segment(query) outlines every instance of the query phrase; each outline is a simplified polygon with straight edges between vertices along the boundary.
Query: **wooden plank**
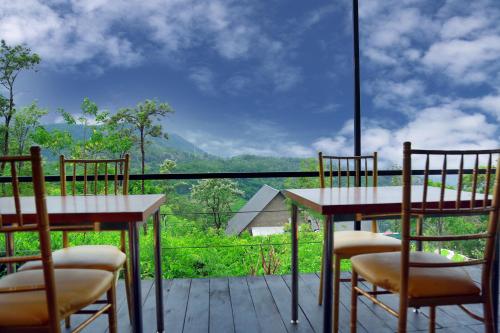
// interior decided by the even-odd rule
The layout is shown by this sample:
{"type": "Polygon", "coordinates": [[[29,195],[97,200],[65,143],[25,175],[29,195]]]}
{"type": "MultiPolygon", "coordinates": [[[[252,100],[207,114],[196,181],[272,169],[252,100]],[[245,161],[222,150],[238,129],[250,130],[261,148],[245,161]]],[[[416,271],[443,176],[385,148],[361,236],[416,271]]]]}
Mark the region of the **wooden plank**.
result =
{"type": "MultiPolygon", "coordinates": [[[[129,317],[128,308],[125,301],[118,311],[117,316],[117,324],[118,332],[132,332],[132,329],[130,323],[129,317]]],[[[143,307],[146,300],[153,285],[153,280],[141,280],[141,291],[142,301],[143,307]]],[[[144,307],[143,310],[144,312],[144,307]]]]}
{"type": "MultiPolygon", "coordinates": [[[[441,329],[436,329],[436,332],[441,333],[457,333],[457,329],[455,328],[439,328],[441,329]]],[[[464,332],[465,333],[473,333],[477,332],[470,327],[470,326],[462,326],[459,331],[460,333],[464,332]]],[[[484,327],[483,330],[480,332],[483,333],[484,331],[484,327]]],[[[481,327],[483,326],[481,325],[480,325],[481,327]]]]}
{"type": "Polygon", "coordinates": [[[247,276],[247,281],[252,299],[255,306],[260,332],[271,332],[269,333],[287,332],[273,298],[264,279],[261,277],[247,276]]]}
{"type": "Polygon", "coordinates": [[[207,332],[209,327],[209,287],[210,279],[192,279],[191,285],[184,323],[184,328],[183,332],[190,333],[207,332]]]}
{"type": "MultiPolygon", "coordinates": [[[[153,284],[145,301],[143,307],[143,324],[144,332],[156,332],[157,328],[156,307],[156,296],[155,287],[156,285],[153,279],[153,284]]],[[[164,293],[163,298],[164,306],[167,298],[165,291],[169,289],[172,282],[172,280],[163,280],[163,291],[164,293]]],[[[164,325],[165,323],[165,313],[164,315],[164,325]]]]}
{"type": "MultiPolygon", "coordinates": [[[[322,307],[318,306],[316,294],[313,293],[302,281],[299,275],[299,306],[308,320],[311,324],[315,332],[322,332],[323,328],[323,316],[322,307]]],[[[281,276],[291,291],[291,275],[281,276]]]]}
{"type": "Polygon", "coordinates": [[[164,297],[165,314],[164,318],[165,322],[165,331],[171,333],[182,333],[183,329],[191,282],[191,279],[174,279],[164,290],[164,297]]]}
{"type": "Polygon", "coordinates": [[[212,278],[210,281],[210,317],[209,322],[210,332],[225,332],[230,333],[234,332],[233,310],[232,310],[230,293],[229,288],[229,283],[227,278],[212,278]]]}
{"type": "MultiPolygon", "coordinates": [[[[102,315],[85,329],[94,332],[108,332],[108,319],[106,315],[102,315]]],[[[117,284],[117,314],[119,313],[119,309],[125,305],[126,308],[126,297],[124,284],[123,280],[119,280],[117,284]]],[[[71,318],[71,328],[66,329],[63,322],[62,327],[61,325],[62,332],[68,333],[78,325],[88,318],[88,315],[72,315],[71,318]]],[[[92,306],[88,309],[96,309],[96,306],[92,306]]],[[[106,299],[103,296],[102,299],[106,299]]],[[[128,313],[127,315],[127,321],[128,319],[128,313]]]]}
{"type": "Polygon", "coordinates": [[[315,331],[299,306],[299,324],[291,324],[291,292],[282,277],[277,275],[265,275],[265,280],[280,314],[283,322],[285,325],[288,332],[313,332],[315,331]]]}
{"type": "MultiPolygon", "coordinates": [[[[389,332],[395,332],[397,329],[397,320],[389,321],[385,321],[376,315],[369,306],[362,302],[358,298],[358,303],[357,318],[358,324],[364,327],[367,331],[376,333],[389,332]]],[[[340,283],[340,301],[346,308],[350,310],[351,294],[351,283],[340,283]]]]}
{"type": "MultiPolygon", "coordinates": [[[[413,331],[424,330],[428,329],[428,317],[421,312],[417,313],[413,309],[409,309],[407,317],[407,331],[413,331]]],[[[390,323],[395,322],[397,325],[397,318],[390,314],[379,306],[376,306],[370,301],[365,297],[360,297],[359,301],[363,302],[369,307],[385,322],[390,323]]],[[[379,295],[379,299],[386,304],[397,311],[399,307],[399,300],[398,295],[379,295]]],[[[359,285],[363,287],[367,290],[371,290],[372,285],[367,282],[360,282],[359,285]]]]}
{"type": "MultiPolygon", "coordinates": [[[[323,307],[318,305],[317,300],[317,295],[319,288],[319,279],[317,275],[313,274],[304,274],[300,276],[301,287],[300,285],[299,290],[303,289],[308,291],[309,295],[308,296],[309,299],[308,302],[311,302],[311,306],[317,310],[314,311],[320,312],[321,319],[323,315],[323,307]]],[[[349,332],[350,330],[349,324],[350,318],[350,311],[341,303],[339,307],[339,332],[349,332]]],[[[358,325],[357,330],[359,332],[368,332],[362,325],[358,325]]],[[[299,293],[299,304],[304,295],[299,293]]],[[[322,324],[322,318],[320,323],[322,324]]]]}
{"type": "Polygon", "coordinates": [[[231,277],[228,279],[232,308],[232,312],[235,331],[237,333],[256,333],[260,331],[257,324],[257,316],[247,283],[247,279],[244,277],[231,277]]]}
{"type": "Polygon", "coordinates": [[[485,331],[484,325],[482,324],[477,324],[475,325],[471,325],[467,326],[468,330],[469,328],[471,332],[480,333],[484,333],[485,331]]]}

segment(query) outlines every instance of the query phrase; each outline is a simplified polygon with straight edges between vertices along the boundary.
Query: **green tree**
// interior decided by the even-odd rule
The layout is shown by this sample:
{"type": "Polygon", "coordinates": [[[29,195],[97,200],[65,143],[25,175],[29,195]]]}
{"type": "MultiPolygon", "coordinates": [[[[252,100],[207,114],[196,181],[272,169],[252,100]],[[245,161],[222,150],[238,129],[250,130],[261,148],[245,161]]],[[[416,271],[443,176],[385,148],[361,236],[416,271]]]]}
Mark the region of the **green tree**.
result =
{"type": "MultiPolygon", "coordinates": [[[[142,103],[140,103],[134,108],[124,108],[119,110],[111,119],[110,124],[125,124],[135,129],[138,133],[138,139],[141,156],[141,172],[143,176],[145,173],[145,146],[148,137],[163,137],[168,139],[168,135],[164,132],[161,124],[155,124],[155,121],[160,121],[169,114],[174,112],[173,108],[168,103],[159,103],[154,100],[147,100],[142,103]]],[[[142,180],[141,185],[142,193],[145,193],[144,180],[142,180]]]]}
{"type": "Polygon", "coordinates": [[[193,186],[191,195],[193,200],[200,204],[212,217],[212,225],[217,229],[222,229],[227,223],[228,212],[230,211],[231,205],[237,198],[237,196],[244,195],[242,191],[238,189],[237,185],[234,181],[227,179],[208,179],[199,181],[196,185],[193,186]]]}
{"type": "Polygon", "coordinates": [[[0,84],[7,90],[8,96],[7,98],[2,97],[0,100],[0,116],[3,117],[3,143],[2,152],[5,156],[9,154],[9,139],[11,122],[16,112],[14,100],[14,84],[20,72],[24,70],[35,69],[40,62],[40,58],[36,53],[32,53],[30,49],[22,45],[11,46],[7,45],[5,41],[1,39],[0,44],[0,84]]]}
{"type": "Polygon", "coordinates": [[[100,110],[95,102],[91,101],[88,97],[85,97],[81,105],[81,115],[76,116],[62,109],[58,110],[67,125],[79,125],[83,127],[83,139],[73,143],[73,155],[82,158],[94,158],[99,153],[105,150],[105,136],[103,133],[103,126],[109,119],[109,112],[100,110]]]}
{"type": "Polygon", "coordinates": [[[73,143],[73,140],[69,132],[53,129],[49,131],[45,128],[40,126],[40,127],[35,128],[31,135],[33,142],[50,151],[54,155],[52,156],[57,156],[62,153],[69,152],[73,143]]]}
{"type": "Polygon", "coordinates": [[[33,142],[33,133],[37,128],[41,126],[40,121],[41,118],[48,113],[47,109],[39,108],[36,102],[33,102],[32,104],[21,109],[14,115],[14,120],[11,132],[12,142],[13,146],[11,150],[15,151],[16,154],[21,155],[25,153],[25,149],[33,142]]]}

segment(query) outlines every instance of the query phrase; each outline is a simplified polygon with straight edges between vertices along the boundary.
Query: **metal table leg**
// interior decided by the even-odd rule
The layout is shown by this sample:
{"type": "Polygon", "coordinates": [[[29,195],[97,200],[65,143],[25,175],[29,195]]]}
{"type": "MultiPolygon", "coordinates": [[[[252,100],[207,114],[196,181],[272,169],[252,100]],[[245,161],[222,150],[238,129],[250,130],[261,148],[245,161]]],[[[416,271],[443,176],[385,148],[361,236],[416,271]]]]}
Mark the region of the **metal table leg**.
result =
{"type": "Polygon", "coordinates": [[[325,225],[326,231],[326,239],[324,240],[326,244],[326,249],[324,273],[323,282],[324,280],[323,297],[323,333],[332,333],[332,314],[333,298],[332,300],[333,292],[333,274],[332,270],[333,244],[333,216],[328,214],[325,225]]]}
{"type": "Polygon", "coordinates": [[[298,324],[298,276],[299,272],[298,263],[298,209],[296,205],[292,203],[291,229],[292,256],[291,260],[292,272],[292,315],[291,324],[298,324]]]}
{"type": "Polygon", "coordinates": [[[136,333],[143,333],[142,302],[140,273],[139,252],[139,237],[138,224],[134,222],[129,222],[129,251],[131,272],[131,276],[132,312],[132,319],[131,317],[133,332],[136,333]]]}
{"type": "Polygon", "coordinates": [[[163,305],[163,298],[162,277],[161,244],[161,231],[160,212],[159,210],[155,212],[153,217],[154,239],[154,249],[155,253],[154,257],[155,261],[155,282],[156,304],[157,331],[157,332],[162,333],[164,330],[163,305]]]}
{"type": "Polygon", "coordinates": [[[497,234],[497,241],[496,241],[494,257],[492,272],[492,284],[493,306],[493,314],[494,328],[494,332],[498,332],[498,328],[499,306],[499,289],[500,291],[499,282],[499,249],[500,243],[497,234]]]}

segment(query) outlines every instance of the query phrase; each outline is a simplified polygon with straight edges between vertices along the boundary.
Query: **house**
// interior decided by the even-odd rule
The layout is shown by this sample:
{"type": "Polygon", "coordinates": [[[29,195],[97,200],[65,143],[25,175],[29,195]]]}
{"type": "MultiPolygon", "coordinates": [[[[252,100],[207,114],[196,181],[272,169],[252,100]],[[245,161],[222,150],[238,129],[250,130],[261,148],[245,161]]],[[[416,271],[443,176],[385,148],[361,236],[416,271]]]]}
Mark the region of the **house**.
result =
{"type": "Polygon", "coordinates": [[[291,213],[285,203],[285,197],[281,192],[267,185],[263,185],[255,194],[229,221],[226,230],[226,234],[231,235],[239,235],[247,229],[253,235],[264,235],[279,233],[283,233],[283,226],[287,223],[291,213]]]}

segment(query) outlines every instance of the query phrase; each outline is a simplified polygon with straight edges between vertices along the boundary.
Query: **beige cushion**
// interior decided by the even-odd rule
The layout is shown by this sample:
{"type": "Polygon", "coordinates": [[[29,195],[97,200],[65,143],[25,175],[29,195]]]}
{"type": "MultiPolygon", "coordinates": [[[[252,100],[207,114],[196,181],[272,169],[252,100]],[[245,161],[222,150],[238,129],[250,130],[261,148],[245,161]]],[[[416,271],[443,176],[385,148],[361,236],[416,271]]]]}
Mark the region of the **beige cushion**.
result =
{"type": "MultiPolygon", "coordinates": [[[[480,289],[473,281],[467,272],[462,267],[430,268],[411,267],[409,274],[409,296],[412,298],[435,297],[467,295],[479,295],[480,289]]],[[[399,293],[400,288],[401,260],[401,252],[392,252],[390,253],[367,254],[355,256],[351,258],[352,266],[355,271],[369,282],[392,292],[399,293]]],[[[417,252],[412,252],[409,260],[415,262],[433,263],[452,262],[448,259],[435,253],[417,252]]]]}
{"type": "MultiPolygon", "coordinates": [[[[78,246],[70,247],[54,251],[52,255],[55,269],[66,268],[97,269],[105,270],[110,272],[114,272],[122,268],[127,256],[116,247],[108,245],[84,245],[82,246],[78,246]]],[[[41,269],[43,264],[39,261],[35,261],[29,262],[20,267],[19,271],[35,269],[41,269]]]]}
{"type": "MultiPolygon", "coordinates": [[[[55,280],[57,300],[59,313],[62,319],[75,312],[93,303],[104,293],[108,290],[114,281],[112,273],[100,270],[60,269],[62,270],[55,270],[55,280]]],[[[43,290],[39,291],[31,291],[0,294],[0,332],[2,327],[23,326],[35,326],[46,325],[48,322],[48,316],[46,296],[46,292],[43,290]]],[[[44,285],[43,270],[29,270],[8,275],[0,279],[0,288],[4,289],[25,286],[31,286],[44,285]]]]}
{"type": "Polygon", "coordinates": [[[343,257],[349,257],[360,254],[397,251],[401,251],[401,241],[392,237],[387,236],[380,234],[367,231],[339,231],[334,233],[334,253],[343,257]]]}

